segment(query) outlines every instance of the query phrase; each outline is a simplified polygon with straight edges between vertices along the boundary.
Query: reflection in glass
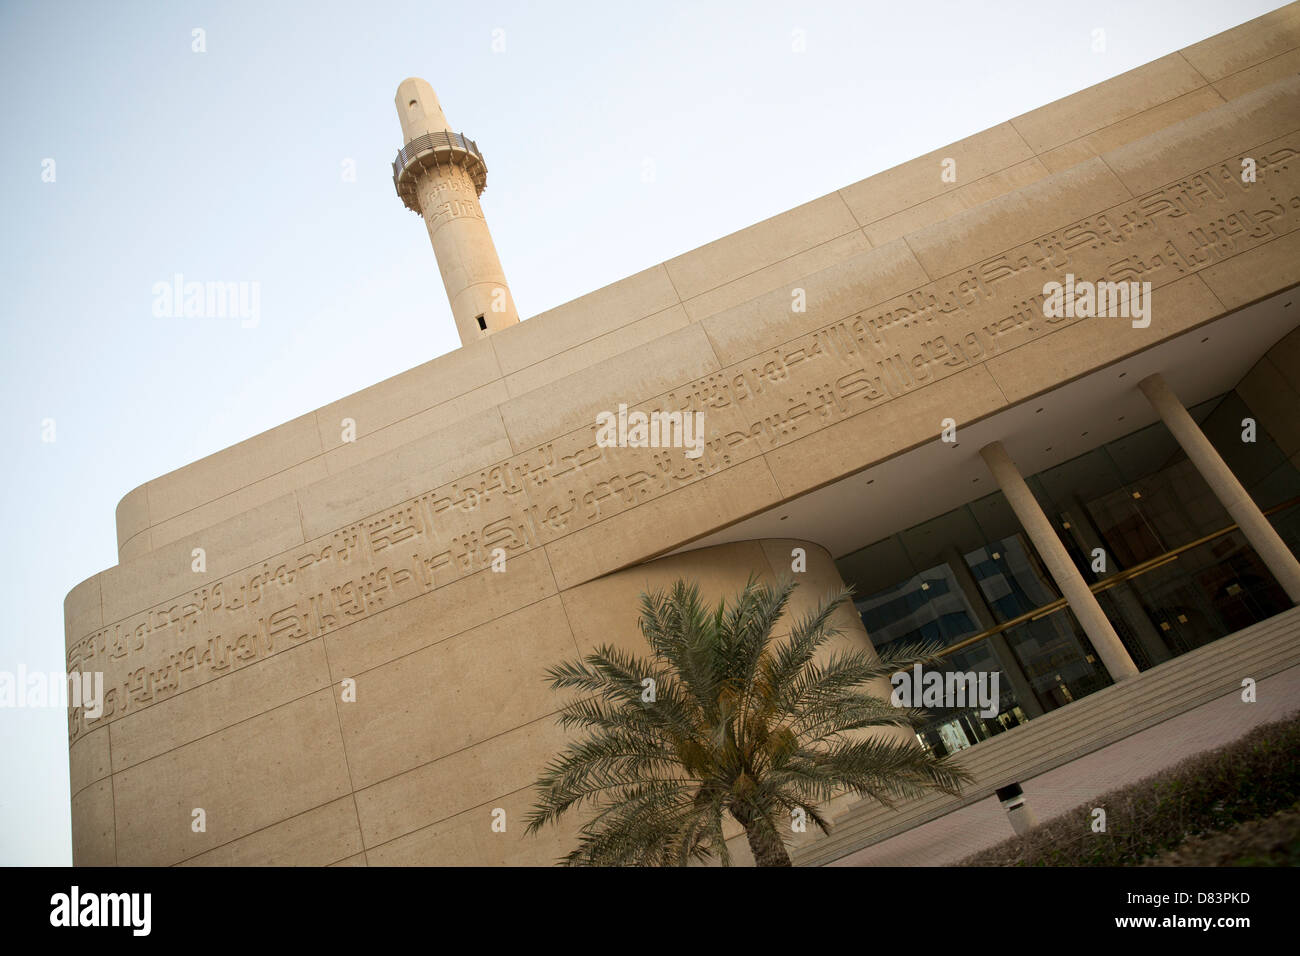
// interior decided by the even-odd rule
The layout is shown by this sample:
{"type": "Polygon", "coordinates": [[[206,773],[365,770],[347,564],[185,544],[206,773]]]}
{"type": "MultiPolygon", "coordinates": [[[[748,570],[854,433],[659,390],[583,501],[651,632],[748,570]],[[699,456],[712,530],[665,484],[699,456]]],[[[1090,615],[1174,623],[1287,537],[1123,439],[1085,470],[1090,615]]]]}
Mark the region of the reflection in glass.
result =
{"type": "MultiPolygon", "coordinates": [[[[1003,632],[1043,709],[1051,710],[1110,683],[1109,677],[1071,613],[1064,610],[1029,621],[1003,632]]],[[[988,604],[999,621],[1007,621],[1057,600],[1060,595],[1025,538],[1018,534],[969,552],[964,557],[988,604]]]]}
{"type": "MultiPolygon", "coordinates": [[[[1221,533],[1232,519],[1162,424],[1156,423],[1025,479],[1084,578],[1099,588],[1096,598],[1137,666],[1144,670],[1285,610],[1292,603],[1238,530],[1221,533]]],[[[935,712],[920,734],[925,744],[941,754],[960,750],[1046,710],[1057,708],[1112,682],[1070,609],[1044,610],[1061,597],[1001,492],[992,493],[838,559],[844,580],[856,588],[858,609],[874,646],[883,650],[894,644],[935,640],[947,647],[1022,615],[1034,615],[1024,622],[947,656],[947,669],[964,672],[999,671],[1001,696],[997,717],[985,719],[971,708],[935,712]]],[[[1281,507],[1270,519],[1291,548],[1300,550],[1300,471],[1262,428],[1254,442],[1242,441],[1241,422],[1252,413],[1239,394],[1232,392],[1188,410],[1262,508],[1281,507]]]]}
{"type": "MultiPolygon", "coordinates": [[[[904,645],[935,642],[948,647],[980,631],[979,619],[963,592],[953,570],[945,563],[911,576],[888,588],[854,602],[877,651],[885,655],[904,645]]],[[[974,706],[932,708],[930,717],[918,730],[918,737],[926,747],[941,755],[960,750],[1028,719],[1017,701],[1011,682],[986,640],[946,656],[943,667],[930,670],[990,675],[996,673],[999,694],[995,714],[987,716],[974,706]]]]}

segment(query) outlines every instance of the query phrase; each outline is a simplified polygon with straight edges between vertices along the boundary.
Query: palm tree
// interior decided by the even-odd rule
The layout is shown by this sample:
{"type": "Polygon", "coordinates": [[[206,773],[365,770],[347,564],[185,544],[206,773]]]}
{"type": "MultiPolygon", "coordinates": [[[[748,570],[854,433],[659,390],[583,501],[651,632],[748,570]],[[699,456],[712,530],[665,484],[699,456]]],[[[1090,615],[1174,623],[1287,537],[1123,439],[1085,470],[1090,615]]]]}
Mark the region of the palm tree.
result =
{"type": "Polygon", "coordinates": [[[531,834],[571,809],[592,811],[579,832],[579,846],[559,862],[571,865],[683,865],[717,855],[725,866],[732,863],[723,837],[724,812],[743,826],[758,866],[790,866],[782,835],[795,819],[811,820],[826,833],[830,827],[817,805],[848,791],[886,803],[933,789],[955,795],[970,776],[910,740],[857,733],[871,728],[915,726],[924,711],[896,707],[864,690],[864,684],[936,659],[937,644],[899,647],[886,659],[878,659],[865,647],[817,653],[838,632],[831,615],[852,596],[849,588],[829,596],[812,612],[793,622],[786,638],[772,637],[795,584],[761,585],[752,579],[729,607],[724,599],[711,613],[701,602],[698,587],[679,580],[668,590],[642,595],[639,626],[652,653],[649,658],[608,645],[547,671],[551,688],[579,692],[559,713],[562,726],[589,731],[551,760],[535,785],[539,795],[528,818],[531,834]]]}

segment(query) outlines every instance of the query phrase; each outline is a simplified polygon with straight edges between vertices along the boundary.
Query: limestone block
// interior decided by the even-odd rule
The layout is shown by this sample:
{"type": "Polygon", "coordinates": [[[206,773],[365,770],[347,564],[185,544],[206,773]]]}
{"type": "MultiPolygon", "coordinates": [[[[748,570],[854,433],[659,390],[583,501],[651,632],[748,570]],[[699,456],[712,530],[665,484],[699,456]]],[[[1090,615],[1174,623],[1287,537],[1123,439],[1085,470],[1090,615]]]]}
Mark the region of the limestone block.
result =
{"type": "Polygon", "coordinates": [[[283,471],[323,452],[314,414],[307,414],[149,482],[148,489],[151,523],[156,524],[235,491],[253,482],[283,471]]]}
{"type": "Polygon", "coordinates": [[[158,548],[137,560],[110,568],[100,576],[103,593],[103,621],[115,621],[142,607],[185,593],[251,564],[270,551],[274,552],[302,541],[301,524],[293,495],[285,495],[259,507],[196,533],[192,537],[158,548]],[[195,572],[193,550],[203,548],[206,572],[195,572]]]}
{"type": "Polygon", "coordinates": [[[1300,8],[1293,2],[1278,9],[1183,49],[1181,53],[1186,60],[1211,82],[1217,82],[1300,46],[1300,8]]]}
{"type": "Polygon", "coordinates": [[[883,301],[924,283],[927,278],[906,243],[898,241],[863,253],[799,279],[794,285],[804,290],[806,312],[795,312],[790,288],[776,289],[704,320],[702,324],[720,362],[729,367],[802,336],[807,336],[862,309],[867,305],[883,301]]]}
{"type": "Polygon", "coordinates": [[[974,264],[1026,243],[1052,230],[1128,199],[1128,191],[1099,158],[1082,163],[1011,193],[955,215],[945,221],[922,229],[908,236],[907,241],[928,276],[935,279],[948,276],[974,264]]]}
{"type": "Polygon", "coordinates": [[[843,188],[839,191],[858,222],[865,227],[941,195],[953,192],[992,174],[1033,158],[1033,152],[1011,124],[1003,123],[843,188]],[[954,160],[956,177],[955,182],[946,182],[942,177],[944,159],[954,160]]]}
{"type": "Polygon", "coordinates": [[[797,286],[802,278],[851,258],[868,250],[871,244],[861,230],[857,230],[834,238],[689,299],[684,304],[691,321],[698,321],[775,289],[783,289],[788,299],[790,286],[797,286]]]}
{"type": "Polygon", "coordinates": [[[856,230],[858,225],[839,193],[833,193],[782,213],[670,260],[665,265],[680,298],[684,301],[789,257],[805,251],[856,230]]]}
{"type": "Polygon", "coordinates": [[[70,764],[70,791],[73,797],[89,786],[107,777],[111,771],[109,739],[109,728],[102,727],[72,743],[69,748],[70,764]]]}
{"type": "Polygon", "coordinates": [[[304,532],[310,539],[321,536],[387,508],[394,502],[407,499],[500,461],[510,454],[510,446],[498,411],[493,407],[381,453],[300,490],[298,494],[304,532]]]}
{"type": "MultiPolygon", "coordinates": [[[[356,421],[358,442],[382,429],[435,407],[456,408],[453,400],[486,388],[502,377],[490,339],[481,339],[354,393],[319,409],[314,413],[321,451],[330,451],[343,445],[341,420],[348,417],[356,421]]],[[[451,424],[452,420],[442,421],[442,427],[451,424]]]]}
{"type": "Polygon", "coordinates": [[[1198,275],[1191,275],[1152,290],[1150,304],[1151,319],[1149,328],[1133,328],[1131,320],[1121,317],[1095,317],[1077,320],[1056,332],[989,360],[988,370],[1008,401],[1013,403],[1056,387],[1093,370],[1134,354],[1215,318],[1223,312],[1220,304],[1198,275]]]}
{"type": "Polygon", "coordinates": [[[634,511],[622,513],[549,544],[545,547],[558,585],[562,589],[647,558],[775,504],[779,499],[778,489],[763,458],[756,458],[684,487],[669,496],[643,504],[634,511]]]}
{"type": "Polygon", "coordinates": [[[1245,95],[1105,154],[1105,162],[1136,196],[1142,196],[1194,171],[1222,164],[1233,171],[1234,186],[1241,186],[1241,157],[1250,155],[1262,166],[1271,154],[1281,152],[1275,163],[1294,165],[1293,154],[1285,153],[1285,144],[1295,139],[1289,135],[1300,126],[1300,78],[1294,76],[1245,95]]]}
{"type": "Polygon", "coordinates": [[[1178,97],[1206,84],[1206,80],[1179,53],[1173,53],[1015,118],[1010,122],[1037,154],[1043,152],[1178,97]]]}
{"type": "MultiPolygon", "coordinates": [[[[318,456],[269,477],[252,482],[234,491],[175,516],[158,522],[150,530],[150,551],[156,551],[169,544],[200,536],[215,526],[228,521],[242,521],[253,513],[274,514],[274,509],[266,510],[265,506],[270,502],[292,496],[296,489],[325,478],[327,474],[325,460],[318,456]]],[[[261,533],[255,525],[246,525],[248,536],[255,538],[261,533]]],[[[274,529],[267,529],[268,533],[274,534],[274,529]]]]}
{"type": "Polygon", "coordinates": [[[353,865],[365,865],[355,807],[352,797],[348,795],[297,815],[183,861],[182,866],[320,866],[342,864],[347,861],[360,861],[353,865]]]}
{"type": "MultiPolygon", "coordinates": [[[[365,845],[368,849],[450,818],[472,808],[482,807],[500,794],[513,793],[530,787],[550,757],[564,745],[566,734],[551,717],[546,717],[492,738],[475,747],[459,751],[355,792],[365,845]]],[[[484,827],[490,822],[490,806],[484,814],[484,827]]]]}
{"type": "MultiPolygon", "coordinates": [[[[498,379],[443,403],[438,404],[367,432],[362,432],[362,420],[351,418],[358,426],[356,441],[338,444],[325,453],[323,460],[330,475],[339,474],[407,445],[418,443],[428,444],[434,436],[452,433],[457,426],[476,419],[496,417],[495,407],[508,398],[509,393],[504,380],[498,379]]],[[[338,427],[334,429],[336,439],[343,434],[344,428],[338,427]]],[[[335,424],[340,424],[352,416],[337,418],[335,424]]],[[[346,412],[346,405],[339,409],[346,412]]]]}
{"type": "Polygon", "coordinates": [[[65,648],[70,647],[88,633],[103,624],[103,609],[101,587],[101,575],[95,575],[81,582],[69,591],[64,600],[65,648]]]}
{"type": "Polygon", "coordinates": [[[83,789],[72,797],[71,804],[72,830],[73,834],[72,853],[74,866],[117,866],[114,808],[112,785],[110,779],[103,779],[83,789]]]}
{"type": "Polygon", "coordinates": [[[374,866],[543,866],[552,864],[577,845],[576,833],[581,820],[570,813],[557,825],[549,825],[535,835],[525,835],[525,821],[535,799],[531,787],[497,798],[369,849],[367,855],[374,866]],[[504,811],[504,831],[493,830],[495,810],[504,811]]]}
{"type": "Polygon", "coordinates": [[[873,246],[880,246],[924,227],[944,220],[957,212],[975,207],[990,200],[1014,191],[1048,176],[1050,171],[1037,157],[1009,166],[972,181],[965,182],[934,198],[914,205],[898,213],[867,225],[864,229],[873,246]]]}
{"type": "Polygon", "coordinates": [[[502,375],[510,376],[532,365],[558,355],[677,305],[678,297],[663,265],[658,265],[603,287],[518,324],[495,332],[489,340],[498,358],[502,375]]]}
{"type": "Polygon", "coordinates": [[[588,581],[563,591],[561,595],[579,651],[584,654],[605,643],[638,653],[648,653],[638,627],[641,594],[670,588],[674,580],[682,578],[699,586],[702,600],[711,607],[724,598],[732,601],[744,587],[749,573],[768,580],[773,576],[761,543],[749,541],[715,546],[672,555],[588,581]]]}
{"type": "Polygon", "coordinates": [[[1239,72],[1227,76],[1215,82],[1214,86],[1225,100],[1231,100],[1300,72],[1300,49],[1293,49],[1239,72]]]}
{"type": "Polygon", "coordinates": [[[1155,106],[1133,116],[1114,123],[1045,152],[1039,157],[1050,171],[1056,172],[1115,149],[1220,105],[1224,102],[1224,97],[1212,87],[1204,86],[1155,106]]]}
{"type": "MultiPolygon", "coordinates": [[[[1201,277],[1227,309],[1236,308],[1265,297],[1290,284],[1296,279],[1295,263],[1300,260],[1300,236],[1294,221],[1279,225],[1270,225],[1270,229],[1289,227],[1293,230],[1285,235],[1209,266],[1201,273],[1201,277]]],[[[1295,196],[1297,191],[1293,185],[1288,191],[1295,196]]],[[[1300,164],[1291,166],[1293,170],[1300,172],[1300,164]]]]}
{"type": "Polygon", "coordinates": [[[985,367],[975,367],[953,374],[906,397],[862,412],[764,455],[780,491],[780,499],[787,499],[858,470],[862,464],[879,461],[926,441],[938,441],[943,419],[952,418],[960,427],[993,412],[1007,402],[985,367]]]}
{"type": "Polygon", "coordinates": [[[373,621],[365,620],[350,624],[325,637],[333,682],[357,675],[475,628],[556,594],[556,587],[544,552],[538,549],[508,558],[505,573],[484,569],[392,607],[373,621]]]}
{"type": "Polygon", "coordinates": [[[120,839],[119,865],[169,865],[198,855],[345,795],[350,789],[332,690],[325,689],[124,770],[113,777],[118,834],[120,839]],[[206,812],[206,832],[193,832],[193,809],[206,812]]]}
{"type": "Polygon", "coordinates": [[[126,494],[117,505],[115,515],[118,546],[120,550],[130,540],[148,529],[150,525],[150,519],[146,484],[137,487],[126,494]]]}
{"type": "MultiPolygon", "coordinates": [[[[510,375],[505,381],[510,396],[521,395],[582,371],[620,354],[635,352],[668,334],[687,325],[690,321],[681,305],[673,306],[590,339],[570,349],[529,365],[510,375]]],[[[526,327],[526,322],[517,327],[526,327]]]]}
{"type": "Polygon", "coordinates": [[[507,432],[516,451],[528,449],[579,427],[593,426],[600,411],[616,411],[620,403],[632,403],[658,393],[665,385],[688,381],[717,370],[719,364],[700,325],[692,324],[636,349],[512,399],[499,407],[507,432]]]}
{"type": "Polygon", "coordinates": [[[143,709],[130,713],[103,729],[110,732],[113,770],[118,772],[328,687],[330,683],[322,639],[315,639],[143,709]]]}
{"type": "Polygon", "coordinates": [[[356,675],[356,702],[340,704],[339,711],[354,786],[361,788],[470,747],[555,712],[562,700],[546,686],[545,669],[573,655],[574,645],[559,597],[554,596],[356,675]]]}
{"type": "Polygon", "coordinates": [[[368,865],[365,853],[360,853],[328,865],[331,867],[364,867],[368,865]]]}

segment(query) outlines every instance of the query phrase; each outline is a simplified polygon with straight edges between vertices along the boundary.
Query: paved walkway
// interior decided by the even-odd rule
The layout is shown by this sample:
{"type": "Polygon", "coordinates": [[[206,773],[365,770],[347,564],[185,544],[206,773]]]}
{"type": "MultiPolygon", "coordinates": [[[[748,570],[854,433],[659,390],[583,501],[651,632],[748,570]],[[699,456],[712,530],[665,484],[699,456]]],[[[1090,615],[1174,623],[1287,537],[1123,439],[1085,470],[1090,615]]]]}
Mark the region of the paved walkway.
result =
{"type": "MultiPolygon", "coordinates": [[[[1231,742],[1258,725],[1274,721],[1300,708],[1300,667],[1293,667],[1259,681],[1256,704],[1243,704],[1239,691],[1200,706],[1021,783],[1028,802],[1042,823],[1092,798],[1148,776],[1187,757],[1231,742]]],[[[939,866],[953,863],[1015,834],[996,796],[987,798],[827,864],[834,866],[939,866]]]]}

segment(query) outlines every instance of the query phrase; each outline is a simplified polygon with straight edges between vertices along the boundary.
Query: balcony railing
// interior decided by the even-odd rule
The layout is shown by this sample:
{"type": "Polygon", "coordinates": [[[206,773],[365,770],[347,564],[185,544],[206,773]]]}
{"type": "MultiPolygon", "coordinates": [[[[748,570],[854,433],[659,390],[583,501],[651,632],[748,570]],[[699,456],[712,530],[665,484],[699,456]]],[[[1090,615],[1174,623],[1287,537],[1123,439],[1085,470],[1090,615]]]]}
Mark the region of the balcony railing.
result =
{"type": "Polygon", "coordinates": [[[462,134],[449,131],[438,131],[424,134],[412,140],[399,150],[392,164],[394,185],[399,196],[408,207],[418,212],[413,179],[403,176],[409,168],[417,164],[422,167],[431,160],[435,163],[444,162],[463,166],[474,181],[477,193],[481,194],[486,184],[487,167],[484,159],[476,143],[462,134]]]}

